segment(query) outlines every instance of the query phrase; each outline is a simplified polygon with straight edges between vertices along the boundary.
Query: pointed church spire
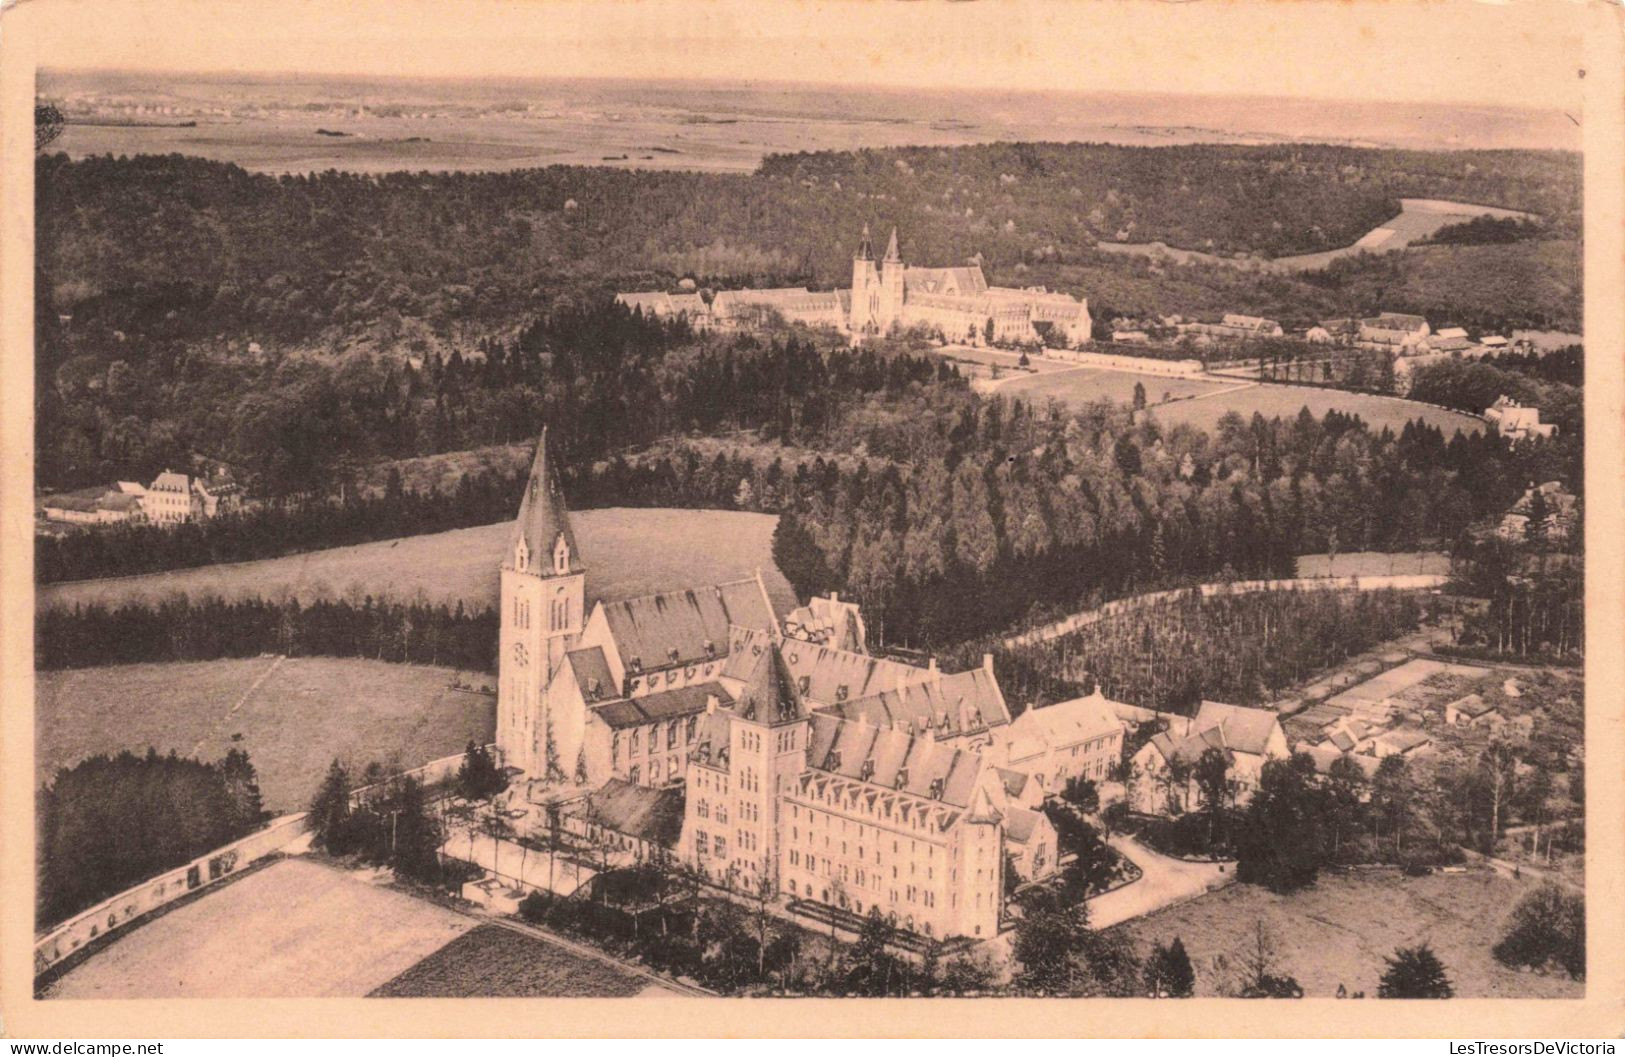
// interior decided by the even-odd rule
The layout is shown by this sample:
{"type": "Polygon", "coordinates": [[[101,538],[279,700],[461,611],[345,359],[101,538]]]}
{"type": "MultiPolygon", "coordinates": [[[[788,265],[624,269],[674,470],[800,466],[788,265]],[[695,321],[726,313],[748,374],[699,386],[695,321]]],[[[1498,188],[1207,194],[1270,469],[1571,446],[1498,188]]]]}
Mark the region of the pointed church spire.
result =
{"type": "Polygon", "coordinates": [[[901,259],[899,251],[897,229],[894,225],[891,232],[886,253],[884,260],[890,262],[900,262],[901,259]]]}
{"type": "Polygon", "coordinates": [[[865,223],[862,230],[860,241],[860,245],[856,255],[857,259],[862,260],[872,260],[873,257],[869,225],[865,223]]]}
{"type": "Polygon", "coordinates": [[[574,536],[567,509],[557,480],[551,472],[547,456],[547,431],[544,426],[539,439],[530,475],[526,483],[510,548],[510,562],[522,541],[527,552],[529,566],[543,574],[577,574],[585,571],[574,536]],[[565,562],[562,570],[555,565],[555,555],[561,539],[565,548],[565,562]]]}

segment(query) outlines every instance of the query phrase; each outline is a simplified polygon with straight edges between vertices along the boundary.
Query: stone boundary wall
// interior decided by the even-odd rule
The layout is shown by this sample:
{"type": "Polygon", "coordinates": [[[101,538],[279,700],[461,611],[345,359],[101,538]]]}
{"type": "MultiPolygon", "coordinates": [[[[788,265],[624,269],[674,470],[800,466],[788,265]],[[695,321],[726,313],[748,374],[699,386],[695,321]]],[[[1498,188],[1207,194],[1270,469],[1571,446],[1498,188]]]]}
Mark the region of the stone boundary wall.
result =
{"type": "Polygon", "coordinates": [[[1129,597],[1107,603],[1096,609],[1084,611],[1029,631],[1006,637],[1003,644],[1009,648],[1032,645],[1060,637],[1108,617],[1172,602],[1194,590],[1199,590],[1204,598],[1221,593],[1246,594],[1267,591],[1341,589],[1368,590],[1393,589],[1410,590],[1439,588],[1448,582],[1449,576],[1437,574],[1401,574],[1396,575],[1325,577],[1246,581],[1207,584],[1129,597]]]}
{"type": "Polygon", "coordinates": [[[36,937],[34,948],[34,972],[37,977],[91,941],[116,930],[190,892],[207,886],[291,843],[307,832],[305,812],[280,816],[257,831],[137,885],[82,912],[36,937]]]}

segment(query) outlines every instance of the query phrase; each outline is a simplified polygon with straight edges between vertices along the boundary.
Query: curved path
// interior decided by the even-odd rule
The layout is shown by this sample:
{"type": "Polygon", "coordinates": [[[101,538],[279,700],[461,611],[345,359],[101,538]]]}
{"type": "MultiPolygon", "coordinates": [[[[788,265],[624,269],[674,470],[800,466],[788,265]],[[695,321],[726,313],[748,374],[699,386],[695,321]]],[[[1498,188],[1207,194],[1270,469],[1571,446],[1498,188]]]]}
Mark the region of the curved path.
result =
{"type": "Polygon", "coordinates": [[[1138,880],[1089,901],[1089,926],[1094,929],[1104,929],[1224,887],[1234,881],[1234,863],[1189,862],[1159,854],[1124,833],[1108,838],[1108,844],[1140,867],[1142,875],[1138,880]]]}

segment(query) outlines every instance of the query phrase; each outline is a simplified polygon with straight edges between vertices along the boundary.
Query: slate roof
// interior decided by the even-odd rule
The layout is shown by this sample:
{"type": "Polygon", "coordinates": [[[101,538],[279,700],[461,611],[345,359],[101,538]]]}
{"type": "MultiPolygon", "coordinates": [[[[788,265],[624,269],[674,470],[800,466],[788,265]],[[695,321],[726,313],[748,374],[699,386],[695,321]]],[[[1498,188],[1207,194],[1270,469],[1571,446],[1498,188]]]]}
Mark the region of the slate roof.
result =
{"type": "Polygon", "coordinates": [[[878,728],[866,723],[846,721],[826,713],[813,713],[808,754],[809,768],[888,789],[898,789],[916,796],[931,798],[934,785],[940,781],[940,796],[935,798],[948,805],[964,808],[969,807],[985,762],[980,754],[951,748],[932,739],[878,728]]]}
{"type": "Polygon", "coordinates": [[[1021,799],[1032,777],[1028,773],[1001,767],[994,768],[1004,786],[1006,794],[1013,799],[1021,799]]]}
{"type": "Polygon", "coordinates": [[[976,296],[987,293],[990,289],[979,265],[955,267],[908,267],[904,273],[905,294],[910,297],[919,294],[976,296]]]}
{"type": "Polygon", "coordinates": [[[1194,719],[1194,726],[1200,729],[1213,724],[1222,724],[1225,744],[1233,750],[1254,755],[1264,755],[1271,734],[1278,722],[1276,713],[1268,710],[1237,706],[1203,700],[1194,719]]]}
{"type": "Polygon", "coordinates": [[[599,826],[650,843],[675,849],[681,835],[685,806],[685,789],[681,784],[660,788],[645,787],[613,778],[587,797],[575,814],[599,826]]]}
{"type": "Polygon", "coordinates": [[[1317,773],[1328,774],[1332,764],[1338,759],[1345,758],[1354,762],[1368,779],[1375,775],[1380,765],[1380,760],[1372,756],[1364,756],[1340,750],[1328,744],[1314,746],[1300,750],[1313,759],[1317,773]]]}
{"type": "Polygon", "coordinates": [[[1041,817],[1040,813],[1029,809],[1016,806],[1007,806],[1003,812],[1005,827],[1005,836],[1008,841],[1019,844],[1025,844],[1029,842],[1038,828],[1041,817]]]}
{"type": "Polygon", "coordinates": [[[800,689],[805,681],[802,696],[818,705],[829,705],[871,696],[911,684],[935,680],[938,676],[931,671],[883,658],[796,641],[786,641],[782,651],[789,671],[800,689]]]}
{"type": "Polygon", "coordinates": [[[619,691],[601,647],[594,647],[569,651],[565,655],[584,698],[590,703],[595,700],[619,696],[619,691]],[[596,685],[596,697],[593,689],[596,685]]]}
{"type": "Polygon", "coordinates": [[[769,642],[763,648],[747,652],[748,667],[734,705],[734,711],[745,718],[768,723],[804,718],[807,714],[807,706],[799,692],[778,648],[769,642]]]}
{"type": "Polygon", "coordinates": [[[547,434],[545,426],[538,441],[531,471],[526,484],[508,553],[504,560],[505,565],[513,561],[513,553],[522,537],[529,552],[532,568],[551,570],[555,545],[562,534],[569,553],[568,571],[573,574],[585,571],[561,491],[556,478],[551,473],[547,458],[547,434]]]}
{"type": "Polygon", "coordinates": [[[607,702],[593,707],[592,712],[613,729],[623,729],[704,712],[709,698],[713,696],[725,704],[733,701],[726,689],[716,681],[685,686],[632,698],[624,698],[607,702]]]}
{"type": "Polygon", "coordinates": [[[684,664],[702,663],[722,657],[729,649],[731,628],[768,629],[777,621],[762,584],[754,577],[729,583],[600,603],[623,664],[631,671],[635,659],[643,672],[684,664]]]}

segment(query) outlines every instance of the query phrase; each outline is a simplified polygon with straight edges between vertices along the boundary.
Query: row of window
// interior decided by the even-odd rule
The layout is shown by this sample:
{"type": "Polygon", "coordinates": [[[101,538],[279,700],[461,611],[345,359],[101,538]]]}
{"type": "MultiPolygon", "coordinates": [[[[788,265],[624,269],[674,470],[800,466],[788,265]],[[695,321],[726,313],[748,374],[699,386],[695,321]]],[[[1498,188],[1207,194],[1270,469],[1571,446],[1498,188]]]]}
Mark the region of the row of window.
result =
{"type": "MultiPolygon", "coordinates": [[[[648,780],[651,785],[659,784],[663,781],[674,781],[682,777],[683,773],[678,756],[672,755],[665,760],[664,769],[660,759],[651,759],[648,764],[648,780]]],[[[627,781],[634,785],[642,784],[643,766],[638,764],[632,764],[627,771],[627,781]]]]}
{"type": "MultiPolygon", "coordinates": [[[[680,721],[675,719],[667,722],[663,728],[658,723],[647,728],[647,752],[654,753],[661,751],[661,735],[664,728],[665,749],[676,748],[679,742],[679,729],[682,728],[684,744],[693,742],[696,736],[698,715],[680,721]]],[[[638,727],[627,732],[617,731],[612,735],[612,760],[618,763],[625,743],[627,756],[641,755],[644,743],[644,728],[638,727]]]]}

